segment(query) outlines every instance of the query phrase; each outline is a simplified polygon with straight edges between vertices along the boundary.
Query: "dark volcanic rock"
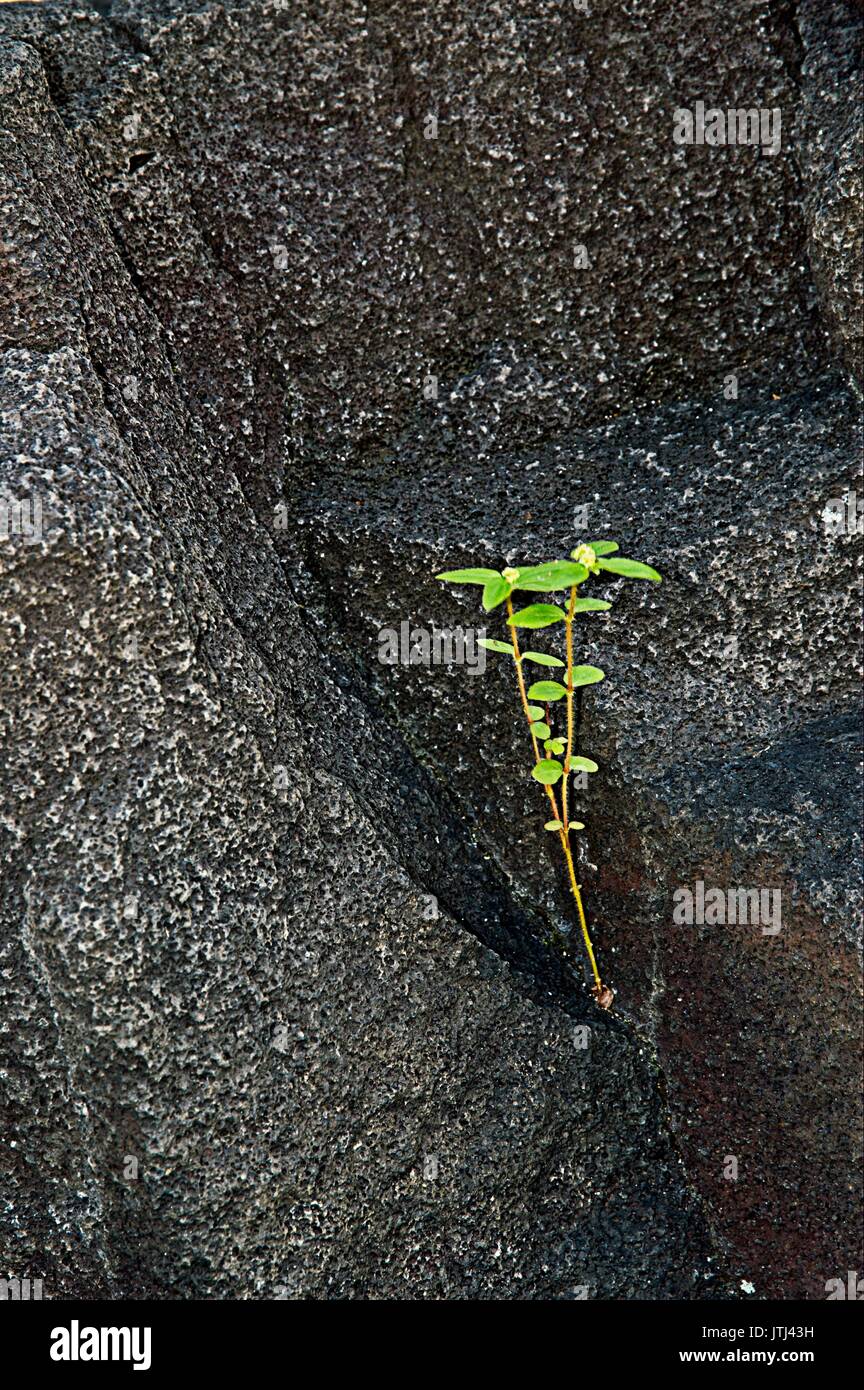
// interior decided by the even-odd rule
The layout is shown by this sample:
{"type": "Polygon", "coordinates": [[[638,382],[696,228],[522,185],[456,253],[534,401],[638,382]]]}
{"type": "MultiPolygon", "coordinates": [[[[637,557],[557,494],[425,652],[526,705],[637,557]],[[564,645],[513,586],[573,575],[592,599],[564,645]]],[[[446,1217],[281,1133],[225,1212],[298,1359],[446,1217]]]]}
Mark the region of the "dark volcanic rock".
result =
{"type": "MultiPolygon", "coordinates": [[[[458,798],[487,852],[546,906],[546,931],[576,932],[565,884],[542,831],[546,806],[533,781],[509,660],[493,656],[483,676],[457,667],[385,666],[378,662],[378,630],[401,625],[438,630],[483,623],[502,637],[500,613],[484,621],[475,590],[445,591],[431,579],[440,568],[524,563],[566,553],[582,538],[610,536],[663,571],[664,587],[591,583],[597,595],[619,598],[613,613],[584,617],[577,659],[602,665],[608,681],[582,693],[578,748],[603,766],[577,804],[588,826],[582,868],[604,977],[618,990],[620,1010],[651,1038],[667,1080],[671,1110],[695,1180],[759,1292],[817,1298],[825,1283],[821,1272],[855,1260],[862,1154],[849,1138],[860,1133],[860,804],[858,535],[832,532],[830,503],[858,485],[853,461],[861,456],[860,412],[844,386],[829,380],[789,395],[712,405],[702,401],[626,418],[533,451],[429,471],[420,495],[399,477],[366,484],[359,508],[356,486],[307,502],[309,588],[321,587],[317,611],[339,615],[347,654],[424,762],[458,798]],[[780,932],[763,935],[762,925],[675,926],[673,892],[701,881],[710,887],[780,890],[780,932]],[[723,1179],[727,1155],[739,1159],[739,1180],[723,1179]],[[587,508],[586,530],[573,527],[579,508],[587,508]],[[829,1165],[816,1162],[819,1147],[834,1154],[829,1165]]],[[[434,446],[426,435],[406,450],[409,477],[434,446]]]]}
{"type": "Polygon", "coordinates": [[[808,247],[816,283],[820,291],[823,310],[847,367],[864,386],[864,112],[862,108],[862,64],[864,60],[864,13],[849,0],[802,0],[797,15],[803,44],[802,87],[803,92],[801,154],[808,228],[808,247]]]}
{"type": "Polygon", "coordinates": [[[747,147],[681,147],[673,144],[673,111],[694,102],[778,106],[791,117],[797,102],[798,36],[783,7],[702,0],[688,6],[597,0],[588,16],[555,0],[526,0],[510,13],[449,0],[427,11],[390,0],[371,9],[357,0],[325,0],[312,14],[271,0],[209,7],[193,0],[114,4],[114,23],[51,5],[37,41],[62,115],[95,183],[110,201],[114,233],[139,287],[170,334],[172,355],[217,437],[224,432],[232,466],[263,508],[327,461],[354,470],[361,458],[379,461],[413,415],[429,413],[433,377],[442,403],[460,381],[473,380],[458,415],[483,451],[495,438],[530,443],[645,401],[688,395],[695,383],[720,395],[726,375],[763,373],[766,362],[795,375],[824,359],[824,335],[813,314],[797,163],[789,140],[775,157],[747,147]]]}
{"type": "Polygon", "coordinates": [[[218,451],[174,366],[172,342],[137,289],[52,102],[37,51],[20,41],[3,50],[5,272],[0,397],[4,497],[41,500],[43,535],[4,540],[2,974],[5,1185],[1,1268],[11,1277],[44,1277],[46,1296],[579,1297],[698,1297],[713,1286],[717,1252],[667,1130],[651,1058],[632,1033],[584,1005],[558,959],[519,928],[524,912],[481,866],[474,845],[396,739],[381,737],[304,630],[304,617],[268,535],[227,468],[213,486],[218,451]],[[447,899],[474,929],[454,921],[447,899]]]}
{"type": "Polygon", "coordinates": [[[0,1213],[0,1277],[44,1277],[46,1296],[460,1298],[698,1298],[739,1292],[823,1294],[825,1279],[859,1266],[846,1233],[853,1091],[848,754],[855,686],[847,651],[850,535],[825,540],[821,509],[856,486],[851,402],[834,377],[805,254],[806,224],[795,152],[675,147],[671,112],[696,100],[799,107],[799,38],[786,7],[591,3],[591,16],[542,0],[506,12],[449,2],[425,13],[400,6],[116,0],[113,4],[0,6],[0,498],[42,506],[41,534],[2,538],[0,1098],[6,1179],[0,1213]],[[567,544],[579,502],[668,575],[661,592],[627,594],[616,621],[594,627],[610,686],[582,703],[580,737],[604,765],[591,796],[585,883],[622,1012],[600,1015],[583,989],[579,954],[560,947],[570,914],[537,834],[503,674],[385,672],[376,661],[376,628],[391,619],[464,613],[428,579],[443,558],[500,558],[567,544]],[[669,926],[671,888],[699,877],[725,883],[791,882],[781,937],[669,926]],[[725,1154],[740,1157],[739,1182],[723,1181],[725,1154]],[[715,675],[735,635],[742,655],[715,675]]]}
{"type": "MultiPolygon", "coordinates": [[[[13,713],[4,730],[4,1136],[18,1167],[7,1184],[3,1268],[44,1276],[51,1297],[94,1292],[175,1296],[573,1297],[581,1285],[608,1296],[698,1296],[711,1276],[711,1242],[665,1129],[647,1053],[614,1020],[592,1017],[588,1050],[575,1030],[580,1001],[530,1002],[537,990],[476,942],[401,865],[365,808],[391,765],[361,760],[362,708],[336,687],[303,634],[298,609],[282,585],[273,611],[275,565],[269,540],[250,514],[223,537],[258,574],[237,599],[202,557],[217,538],[203,488],[149,513],[134,495],[134,464],[85,359],[70,350],[6,353],[0,418],[30,462],[26,474],[3,475],[10,489],[39,488],[51,502],[43,543],[12,551],[4,616],[3,709],[13,713]],[[285,654],[273,666],[254,631],[277,627],[285,654]],[[337,735],[354,766],[353,787],[333,773],[337,735]]],[[[434,802],[418,834],[436,834],[434,802]]]]}

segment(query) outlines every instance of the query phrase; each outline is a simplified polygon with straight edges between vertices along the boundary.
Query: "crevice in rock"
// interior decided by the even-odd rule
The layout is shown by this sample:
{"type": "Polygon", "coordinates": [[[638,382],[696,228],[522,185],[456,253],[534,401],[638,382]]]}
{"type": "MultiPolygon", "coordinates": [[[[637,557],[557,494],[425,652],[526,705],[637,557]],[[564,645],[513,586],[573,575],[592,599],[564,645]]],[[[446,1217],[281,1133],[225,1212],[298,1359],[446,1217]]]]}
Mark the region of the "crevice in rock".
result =
{"type": "MultiPolygon", "coordinates": [[[[574,960],[564,955],[550,943],[550,927],[525,893],[516,894],[498,865],[480,849],[474,828],[402,739],[402,735],[343,649],[339,631],[331,626],[322,629],[320,611],[315,625],[305,628],[324,665],[330,669],[345,698],[334,708],[338,748],[345,750],[335,769],[366,809],[371,821],[386,825],[388,842],[398,862],[415,882],[441,904],[462,927],[512,965],[522,978],[523,991],[537,1003],[552,1004],[575,1016],[597,1019],[596,1008],[582,988],[574,960]],[[375,800],[360,785],[354,768],[373,760],[383,770],[375,800]]],[[[286,584],[298,598],[286,568],[286,584]]]]}

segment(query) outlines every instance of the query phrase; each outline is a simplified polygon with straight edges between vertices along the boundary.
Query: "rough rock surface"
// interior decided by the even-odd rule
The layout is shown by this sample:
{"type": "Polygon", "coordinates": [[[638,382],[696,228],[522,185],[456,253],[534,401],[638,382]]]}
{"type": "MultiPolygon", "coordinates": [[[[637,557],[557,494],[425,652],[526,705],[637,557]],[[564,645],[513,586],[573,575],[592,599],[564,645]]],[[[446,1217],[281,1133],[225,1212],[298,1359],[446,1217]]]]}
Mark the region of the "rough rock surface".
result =
{"type": "MultiPolygon", "coordinates": [[[[378,662],[379,631],[402,624],[439,631],[487,623],[490,635],[504,636],[500,613],[484,620],[474,590],[443,591],[431,578],[440,569],[569,553],[576,508],[587,507],[586,538],[612,535],[663,572],[664,587],[591,583],[596,595],[617,599],[612,613],[585,616],[577,658],[604,668],[606,682],[582,693],[578,747],[602,765],[576,806],[587,825],[583,868],[604,978],[618,991],[622,1010],[657,1049],[671,1113],[693,1177],[755,1287],[818,1296],[822,1269],[854,1256],[861,1172],[860,1005],[859,984],[860,750],[857,535],[826,535],[825,504],[850,489],[862,447],[860,413],[842,382],[829,379],[790,394],[717,405],[702,400],[632,415],[532,450],[455,471],[429,471],[419,499],[403,477],[366,485],[358,508],[354,489],[309,499],[306,507],[308,584],[323,624],[339,612],[346,656],[423,760],[457,796],[484,847],[546,910],[540,933],[576,931],[556,853],[544,844],[545,803],[533,782],[509,659],[492,656],[483,675],[457,667],[389,666],[378,662]],[[781,931],[763,935],[761,925],[678,926],[673,923],[673,892],[701,881],[710,887],[780,890],[781,931]],[[738,1181],[723,1177],[728,1156],[738,1159],[738,1181]],[[820,1147],[833,1153],[830,1165],[818,1164],[820,1147]]],[[[432,441],[424,436],[409,457],[432,459],[432,441]]],[[[555,651],[547,632],[530,644],[555,651]]]]}
{"type": "Polygon", "coordinates": [[[864,64],[864,29],[861,6],[850,0],[801,0],[797,18],[803,46],[800,155],[804,184],[809,254],[824,313],[848,370],[864,385],[864,111],[862,107],[862,68],[864,64]]]}
{"type": "Polygon", "coordinates": [[[675,148],[671,111],[698,99],[799,106],[799,36],[785,7],[710,6],[592,4],[590,18],[543,0],[515,7],[321,5],[116,2],[0,8],[0,497],[42,500],[43,536],[0,539],[3,896],[0,905],[0,1096],[4,1159],[0,1275],[44,1277],[46,1296],[526,1298],[734,1296],[748,1277],[762,1294],[822,1295],[826,1278],[861,1264],[849,1241],[855,966],[848,939],[848,721],[854,698],[846,588],[854,535],[820,544],[820,508],[854,484],[854,407],[836,376],[808,267],[801,150],[675,148]],[[551,872],[535,871],[533,812],[507,742],[503,678],[385,672],[374,659],[377,622],[447,614],[427,574],[457,550],[491,559],[566,543],[582,501],[673,581],[658,594],[626,596],[632,627],[599,626],[610,691],[584,705],[581,735],[604,764],[585,875],[623,1011],[597,1015],[576,961],[552,941],[568,921],[551,872]],[[781,939],[668,928],[669,888],[697,877],[757,883],[796,882],[781,939]],[[712,681],[713,658],[737,634],[747,658],[712,681]],[[722,1179],[727,1154],[740,1158],[739,1182],[722,1179]]]}

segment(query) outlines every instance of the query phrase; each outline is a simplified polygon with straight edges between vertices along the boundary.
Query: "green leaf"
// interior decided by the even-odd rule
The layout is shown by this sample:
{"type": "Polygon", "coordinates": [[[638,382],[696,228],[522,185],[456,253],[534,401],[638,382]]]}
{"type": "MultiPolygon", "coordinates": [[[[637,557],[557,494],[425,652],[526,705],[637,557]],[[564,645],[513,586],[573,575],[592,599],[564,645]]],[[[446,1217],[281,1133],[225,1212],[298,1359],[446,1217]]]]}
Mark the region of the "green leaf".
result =
{"type": "Polygon", "coordinates": [[[575,756],[570,759],[570,771],[581,771],[594,773],[599,770],[597,763],[586,757],[575,756]]]}
{"type": "Polygon", "coordinates": [[[559,755],[564,752],[566,745],[564,739],[552,738],[544,742],[544,751],[559,755]]]}
{"type": "Polygon", "coordinates": [[[554,561],[520,569],[518,580],[514,584],[514,590],[525,589],[535,592],[544,592],[565,589],[584,582],[588,576],[588,571],[584,566],[567,561],[554,561]]]}
{"type": "Polygon", "coordinates": [[[551,831],[560,831],[563,827],[562,822],[558,820],[550,820],[544,824],[544,830],[551,831]]]}
{"type": "Polygon", "coordinates": [[[439,581],[461,584],[475,584],[484,586],[493,580],[502,578],[500,573],[491,569],[475,568],[467,568],[465,569],[443,572],[435,576],[439,581]]]}
{"type": "Polygon", "coordinates": [[[494,639],[479,639],[478,645],[488,650],[507,654],[515,656],[515,650],[514,645],[494,639]]]}
{"type": "Polygon", "coordinates": [[[549,725],[543,721],[536,721],[531,724],[531,730],[535,737],[539,739],[548,739],[551,733],[549,725]]]}
{"type": "Polygon", "coordinates": [[[662,582],[660,574],[649,566],[633,560],[621,557],[612,559],[598,559],[598,564],[600,568],[614,574],[630,578],[650,580],[654,582],[662,582]]]}
{"type": "Polygon", "coordinates": [[[510,585],[499,575],[485,585],[482,596],[482,604],[485,611],[491,611],[507,598],[510,592],[510,585]]]}
{"type": "Polygon", "coordinates": [[[508,625],[517,627],[533,629],[545,628],[553,624],[564,620],[565,614],[559,606],[547,604],[534,604],[516,612],[508,621],[508,625]]]}
{"type": "Polygon", "coordinates": [[[532,768],[532,775],[536,780],[544,785],[553,785],[561,778],[563,771],[562,764],[558,760],[542,759],[532,768]]]}
{"type": "Polygon", "coordinates": [[[534,700],[541,700],[545,702],[553,702],[564,698],[567,693],[566,688],[557,681],[541,681],[532,684],[528,691],[528,698],[534,700]]]}
{"type": "Polygon", "coordinates": [[[523,660],[531,661],[539,665],[547,667],[563,667],[565,663],[556,657],[544,653],[528,651],[523,654],[523,660]]]}
{"type": "Polygon", "coordinates": [[[542,719],[545,715],[545,711],[542,707],[529,705],[528,708],[528,713],[532,722],[542,719]]]}
{"type": "Polygon", "coordinates": [[[568,822],[568,830],[584,830],[585,828],[584,823],[573,821],[568,822]]]}
{"type": "Polygon", "coordinates": [[[572,684],[574,689],[578,687],[584,686],[599,682],[605,678],[605,674],[601,669],[591,665],[578,665],[573,668],[572,677],[572,684]]]}
{"type": "Polygon", "coordinates": [[[552,592],[550,585],[546,582],[529,579],[522,582],[521,579],[515,582],[513,586],[514,590],[521,590],[530,592],[543,593],[552,592]]]}
{"type": "Polygon", "coordinates": [[[574,614],[585,612],[596,611],[605,611],[611,608],[611,603],[606,601],[590,598],[579,598],[574,605],[574,614]]]}
{"type": "Polygon", "coordinates": [[[597,557],[605,556],[617,552],[619,548],[618,543],[610,541],[592,541],[587,543],[594,552],[597,557]]]}

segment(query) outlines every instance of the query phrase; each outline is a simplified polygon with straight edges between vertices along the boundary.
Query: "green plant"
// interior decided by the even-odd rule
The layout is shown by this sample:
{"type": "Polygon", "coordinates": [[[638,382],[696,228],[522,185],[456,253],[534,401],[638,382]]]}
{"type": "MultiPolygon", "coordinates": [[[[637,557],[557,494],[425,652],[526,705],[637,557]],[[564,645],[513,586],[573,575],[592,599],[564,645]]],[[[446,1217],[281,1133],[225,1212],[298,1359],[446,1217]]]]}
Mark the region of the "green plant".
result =
{"type": "Polygon", "coordinates": [[[570,887],[576,906],[582,935],[594,979],[593,993],[599,1005],[608,1010],[614,998],[612,991],[601,983],[576,873],[569,834],[584,830],[584,824],[570,819],[569,781],[572,771],[595,773],[599,766],[590,758],[574,755],[574,690],[604,680],[604,672],[595,666],[573,664],[573,626],[577,615],[611,609],[610,601],[579,597],[579,589],[590,577],[602,574],[661,582],[661,576],[650,566],[616,555],[618,544],[608,540],[579,545],[568,560],[496,571],[482,568],[448,571],[437,575],[436,579],[453,584],[482,586],[482,607],[489,613],[504,603],[512,641],[481,639],[486,649],[512,656],[520,701],[529,728],[534,757],[532,776],[544,789],[553,815],[543,828],[558,835],[564,853],[570,887]],[[562,623],[564,627],[565,660],[545,652],[520,649],[519,631],[545,629],[562,623]],[[549,594],[570,591],[566,609],[552,602],[536,602],[514,611],[512,595],[521,592],[549,594]],[[523,667],[526,662],[564,671],[563,683],[554,679],[541,679],[527,687],[523,667]],[[567,727],[556,735],[553,730],[551,707],[563,703],[567,727]],[[560,783],[560,805],[555,789],[560,783]]]}

